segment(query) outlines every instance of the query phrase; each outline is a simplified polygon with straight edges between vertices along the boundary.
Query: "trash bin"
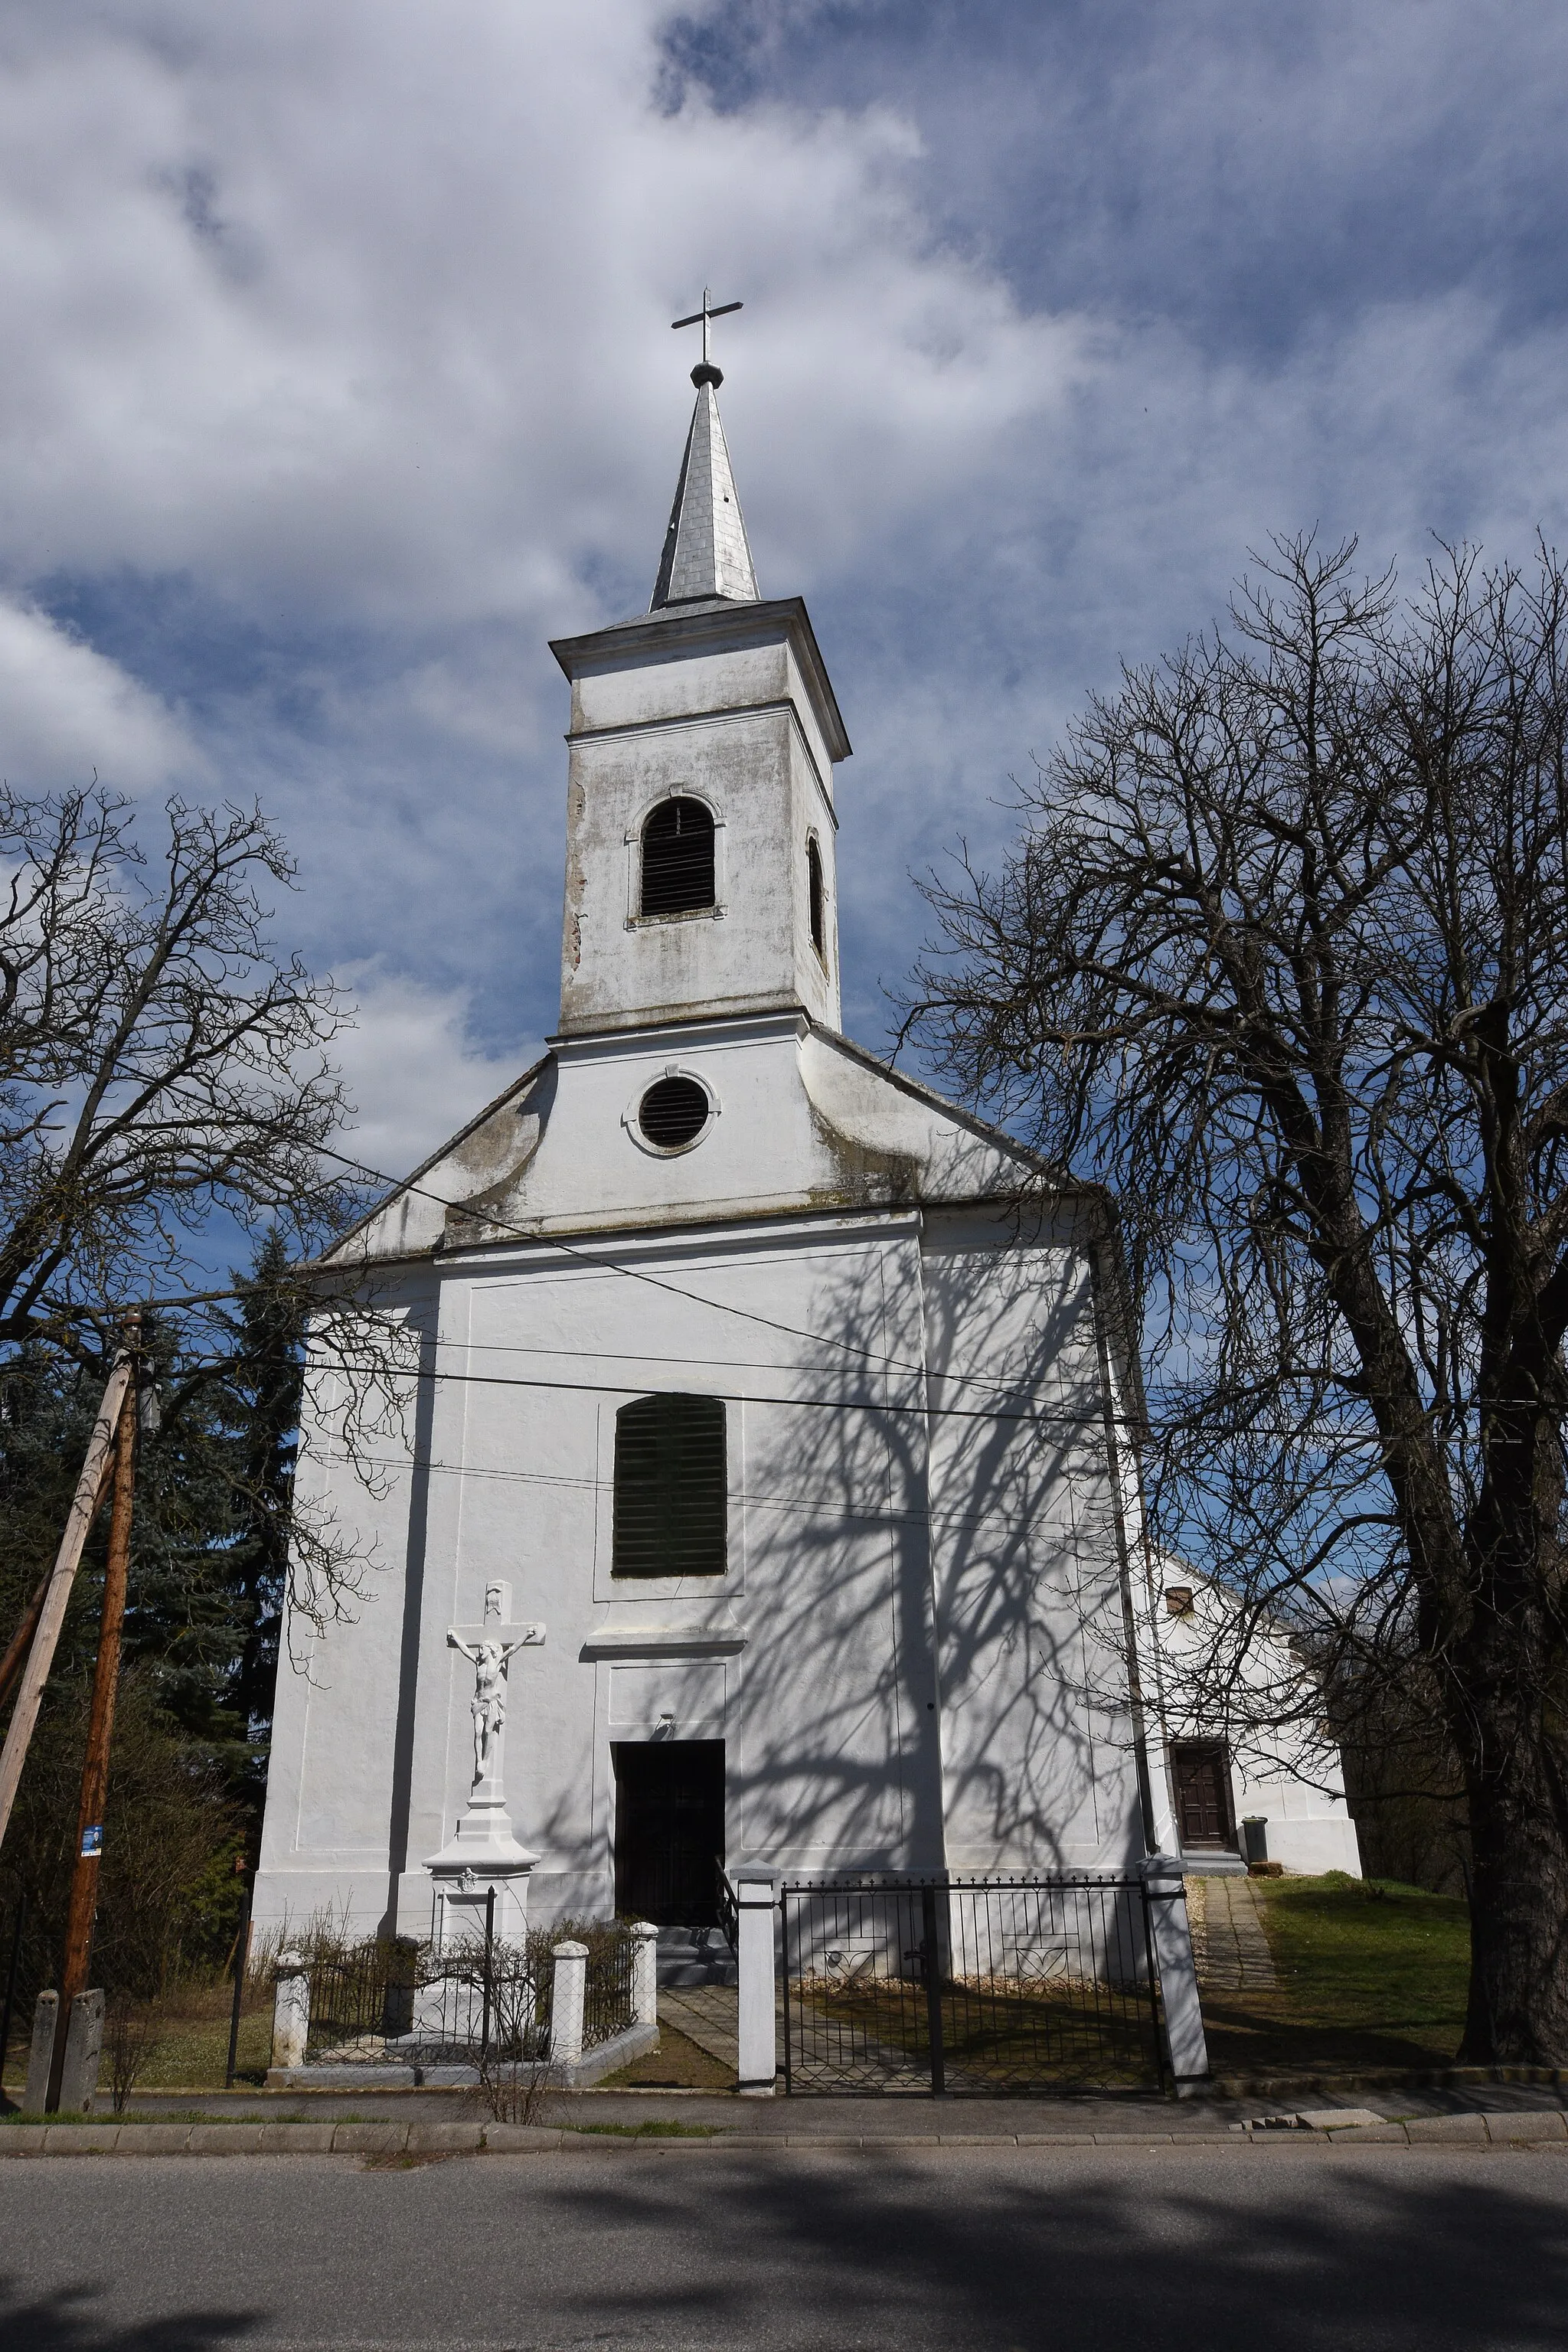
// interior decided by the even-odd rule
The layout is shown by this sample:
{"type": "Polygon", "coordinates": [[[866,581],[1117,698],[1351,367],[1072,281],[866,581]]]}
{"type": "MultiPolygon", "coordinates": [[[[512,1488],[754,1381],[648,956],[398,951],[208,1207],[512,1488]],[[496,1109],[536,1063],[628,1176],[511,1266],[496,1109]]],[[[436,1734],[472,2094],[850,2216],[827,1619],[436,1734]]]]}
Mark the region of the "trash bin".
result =
{"type": "Polygon", "coordinates": [[[1244,1858],[1249,1865],[1268,1861],[1267,1816],[1250,1816],[1243,1819],[1242,1827],[1244,1858]]]}

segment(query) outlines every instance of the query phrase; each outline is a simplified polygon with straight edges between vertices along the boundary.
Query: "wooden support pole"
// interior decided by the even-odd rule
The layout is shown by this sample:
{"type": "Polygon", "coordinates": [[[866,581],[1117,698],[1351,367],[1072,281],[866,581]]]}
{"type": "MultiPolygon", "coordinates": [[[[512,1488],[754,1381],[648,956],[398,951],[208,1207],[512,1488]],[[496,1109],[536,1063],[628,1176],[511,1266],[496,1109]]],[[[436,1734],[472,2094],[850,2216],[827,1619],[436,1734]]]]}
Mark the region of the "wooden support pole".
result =
{"type": "Polygon", "coordinates": [[[0,1708],[4,1706],[21,1673],[37,1625],[49,1583],[49,1576],[47,1572],[30,1598],[12,1641],[0,1662],[0,1708]]]}
{"type": "Polygon", "coordinates": [[[86,1540],[102,1497],[105,1474],[111,1468],[111,1449],[133,1375],[131,1358],[126,1354],[116,1362],[107,1383],[28,1655],[21,1686],[0,1758],[0,1843],[5,1839],[24,1764],[86,1540]]]}
{"type": "Polygon", "coordinates": [[[46,2110],[58,2110],[65,2064],[68,2027],[76,1996],[87,1988],[97,1904],[110,1755],[116,1700],[131,1547],[138,1412],[134,1386],[128,1387],[120,1415],[114,1460],[113,1500],[98,1647],[81,1786],[56,2036],[46,2110]]]}

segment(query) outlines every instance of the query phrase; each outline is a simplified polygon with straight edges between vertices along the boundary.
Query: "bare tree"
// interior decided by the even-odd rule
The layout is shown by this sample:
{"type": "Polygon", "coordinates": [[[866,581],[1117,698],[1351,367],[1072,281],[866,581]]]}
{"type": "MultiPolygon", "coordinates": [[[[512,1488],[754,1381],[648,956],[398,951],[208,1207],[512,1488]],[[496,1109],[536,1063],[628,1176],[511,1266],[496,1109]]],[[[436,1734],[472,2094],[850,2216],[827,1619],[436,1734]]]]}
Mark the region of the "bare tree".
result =
{"type": "MultiPolygon", "coordinates": [[[[1025,1128],[1051,1158],[1117,1188],[1146,1330],[1152,1527],[1238,1593],[1237,1645],[1261,1622],[1289,1631],[1362,1698],[1393,1682],[1458,1759],[1472,1852],[1472,1982],[1463,2054],[1468,2061],[1568,2062],[1568,1658],[1563,1549],[1568,1309],[1568,572],[1543,547],[1532,576],[1445,550],[1411,603],[1352,572],[1353,542],[1327,554],[1308,539],[1284,541],[1217,630],[1093,701],[1023,794],[1023,833],[994,874],[960,865],[930,889],[941,932],[920,973],[910,1025],[966,1089],[1025,1128]]],[[[1242,1677],[1216,1654],[1213,1676],[1238,1705],[1242,1677]]]]}
{"type": "Polygon", "coordinates": [[[0,788],[0,867],[7,876],[0,922],[0,1342],[100,1328],[105,1308],[145,1288],[151,1274],[180,1279],[189,1234],[220,1207],[247,1223],[275,1218],[307,1242],[343,1207],[316,1156],[343,1111],[342,1091],[324,1053],[342,1017],[332,989],[272,950],[257,883],[289,884],[293,871],[280,841],[257,811],[212,813],[172,801],[162,869],[151,870],[131,835],[127,804],[99,792],[30,802],[0,788]]]}
{"type": "MultiPolygon", "coordinates": [[[[163,1310],[186,1382],[209,1383],[233,1371],[237,1337],[219,1310],[203,1315],[199,1295],[211,1284],[194,1245],[216,1213],[279,1236],[266,1284],[273,1319],[319,1334],[314,1354],[348,1398],[337,1410],[342,1442],[369,1482],[379,1476],[371,1444],[397,1414],[406,1369],[400,1326],[363,1293],[310,1271],[309,1255],[363,1203],[324,1149],[348,1108],[328,1049],[348,1015],[334,988],[273,947],[262,889],[291,885],[294,868],[280,839],[257,809],[212,811],[170,801],[162,857],[150,861],[135,840],[128,803],[98,791],[31,800],[0,785],[0,1369],[48,1349],[89,1365],[111,1352],[125,1307],[156,1290],[199,1296],[163,1310]]],[[[289,1511],[289,1601],[303,1623],[320,1623],[357,1590],[363,1561],[320,1513],[289,1511]]]]}

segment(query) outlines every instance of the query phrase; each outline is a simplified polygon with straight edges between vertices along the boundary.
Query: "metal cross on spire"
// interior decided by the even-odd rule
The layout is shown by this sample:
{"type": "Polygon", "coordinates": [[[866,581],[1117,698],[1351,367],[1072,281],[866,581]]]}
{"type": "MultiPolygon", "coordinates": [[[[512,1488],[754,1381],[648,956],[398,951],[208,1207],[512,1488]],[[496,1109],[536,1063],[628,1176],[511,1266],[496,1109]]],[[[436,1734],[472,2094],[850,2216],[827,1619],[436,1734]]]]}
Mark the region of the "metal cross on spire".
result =
{"type": "Polygon", "coordinates": [[[702,361],[691,371],[691,380],[700,389],[703,383],[711,383],[716,389],[722,381],[722,373],[710,360],[710,321],[717,317],[737,311],[744,306],[739,300],[717,306],[712,305],[710,289],[704,288],[701,310],[670,323],[675,331],[700,321],[702,329],[702,361]]]}

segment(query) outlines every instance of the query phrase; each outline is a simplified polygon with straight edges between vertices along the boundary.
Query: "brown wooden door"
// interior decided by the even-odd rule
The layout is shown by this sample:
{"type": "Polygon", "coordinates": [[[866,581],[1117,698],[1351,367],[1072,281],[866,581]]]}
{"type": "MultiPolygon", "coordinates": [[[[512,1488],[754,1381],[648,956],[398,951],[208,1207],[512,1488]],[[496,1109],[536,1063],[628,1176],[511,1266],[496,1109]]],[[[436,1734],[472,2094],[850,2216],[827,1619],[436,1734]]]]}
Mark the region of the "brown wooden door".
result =
{"type": "Polygon", "coordinates": [[[1235,1849],[1235,1834],[1230,1799],[1228,1756],[1224,1742],[1188,1742],[1173,1744],[1172,1758],[1180,1838],[1184,1848],[1235,1849]]]}

